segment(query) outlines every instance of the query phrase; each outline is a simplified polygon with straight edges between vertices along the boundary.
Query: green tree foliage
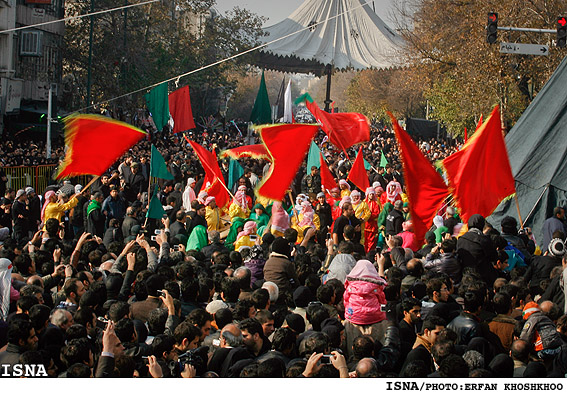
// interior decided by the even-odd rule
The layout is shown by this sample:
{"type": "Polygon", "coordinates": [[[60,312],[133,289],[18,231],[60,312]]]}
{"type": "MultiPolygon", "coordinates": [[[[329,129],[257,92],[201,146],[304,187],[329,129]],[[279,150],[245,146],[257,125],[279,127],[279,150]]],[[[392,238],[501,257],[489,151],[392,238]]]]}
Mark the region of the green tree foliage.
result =
{"type": "MultiPolygon", "coordinates": [[[[136,108],[143,107],[143,91],[106,103],[105,101],[199,68],[242,52],[258,44],[258,37],[262,35],[262,18],[246,10],[237,7],[223,16],[211,10],[215,0],[177,0],[166,2],[159,2],[128,9],[125,16],[123,11],[105,13],[94,17],[91,103],[104,103],[101,107],[117,111],[131,112],[136,108]]],[[[196,119],[219,112],[226,96],[236,89],[237,76],[245,74],[250,58],[243,57],[194,73],[169,84],[169,90],[186,85],[190,85],[193,112],[196,119]]],[[[90,18],[82,18],[68,23],[65,35],[64,73],[73,85],[72,92],[64,103],[67,110],[71,111],[85,106],[88,64],[89,30],[90,18]]],[[[90,0],[72,0],[65,3],[67,16],[84,14],[90,11],[90,0]]],[[[109,0],[95,0],[95,11],[117,7],[117,2],[109,0]]]]}

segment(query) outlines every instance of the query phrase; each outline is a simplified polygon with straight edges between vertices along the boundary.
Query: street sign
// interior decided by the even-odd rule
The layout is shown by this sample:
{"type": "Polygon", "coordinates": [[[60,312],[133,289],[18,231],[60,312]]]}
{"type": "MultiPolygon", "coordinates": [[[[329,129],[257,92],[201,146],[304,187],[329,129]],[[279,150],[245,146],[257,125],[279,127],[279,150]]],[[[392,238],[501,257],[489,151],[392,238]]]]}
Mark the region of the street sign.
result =
{"type": "Polygon", "coordinates": [[[537,55],[542,55],[547,56],[549,52],[549,47],[546,45],[532,44],[510,43],[504,42],[500,42],[500,53],[509,54],[537,55]]]}

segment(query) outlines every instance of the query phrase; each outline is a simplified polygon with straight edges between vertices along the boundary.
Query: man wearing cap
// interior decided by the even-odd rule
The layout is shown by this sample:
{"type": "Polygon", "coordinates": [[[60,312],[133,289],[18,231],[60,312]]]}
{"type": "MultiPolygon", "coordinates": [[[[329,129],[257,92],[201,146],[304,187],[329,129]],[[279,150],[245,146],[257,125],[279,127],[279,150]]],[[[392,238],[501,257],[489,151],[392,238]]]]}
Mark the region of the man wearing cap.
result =
{"type": "Polygon", "coordinates": [[[196,195],[194,189],[196,182],[194,178],[189,178],[187,182],[187,185],[182,195],[183,202],[183,206],[185,210],[187,212],[191,210],[191,202],[195,200],[196,200],[196,195]]]}
{"type": "Polygon", "coordinates": [[[29,218],[29,211],[26,204],[27,196],[24,189],[19,189],[16,194],[15,200],[12,206],[13,234],[12,234],[17,243],[18,243],[28,236],[28,228],[27,226],[29,218]]]}
{"type": "Polygon", "coordinates": [[[277,237],[272,244],[272,251],[269,258],[264,265],[264,280],[274,282],[282,293],[286,292],[291,294],[292,289],[298,286],[299,283],[294,264],[290,261],[291,251],[291,246],[288,240],[282,237],[277,237]]]}
{"type": "Polygon", "coordinates": [[[101,192],[94,193],[93,198],[90,202],[87,208],[87,226],[86,231],[94,236],[95,235],[102,238],[104,234],[105,217],[102,213],[103,196],[101,192]]]}
{"type": "Polygon", "coordinates": [[[404,222],[403,211],[402,212],[403,206],[403,202],[400,200],[396,200],[394,204],[394,209],[387,215],[386,220],[386,235],[396,235],[402,232],[403,228],[402,227],[402,223],[404,222]]]}
{"type": "Polygon", "coordinates": [[[196,214],[195,215],[191,220],[190,224],[188,226],[187,230],[187,234],[190,236],[191,233],[196,226],[201,225],[206,229],[208,225],[205,217],[206,215],[206,208],[203,204],[197,203],[199,204],[195,204],[195,210],[196,214]]]}
{"type": "Polygon", "coordinates": [[[28,221],[28,231],[32,232],[36,232],[41,221],[40,219],[41,211],[41,202],[35,191],[32,187],[27,187],[25,190],[27,197],[29,214],[28,221]]]}
{"type": "Polygon", "coordinates": [[[315,208],[315,211],[319,218],[320,222],[320,231],[318,234],[318,242],[322,245],[324,244],[326,235],[329,231],[330,228],[333,222],[332,217],[332,208],[326,200],[325,197],[325,193],[319,192],[317,195],[318,202],[315,208]]]}

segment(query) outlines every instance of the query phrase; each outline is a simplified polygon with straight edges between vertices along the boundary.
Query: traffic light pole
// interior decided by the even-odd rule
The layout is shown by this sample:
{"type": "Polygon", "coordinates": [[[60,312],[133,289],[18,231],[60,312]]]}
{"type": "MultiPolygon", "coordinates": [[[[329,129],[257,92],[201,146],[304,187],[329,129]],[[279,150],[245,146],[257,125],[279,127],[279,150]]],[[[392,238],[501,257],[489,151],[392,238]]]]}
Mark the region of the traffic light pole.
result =
{"type": "Polygon", "coordinates": [[[508,27],[497,27],[497,30],[510,31],[530,32],[543,33],[548,33],[553,34],[557,32],[557,30],[553,29],[544,29],[528,28],[508,27]]]}

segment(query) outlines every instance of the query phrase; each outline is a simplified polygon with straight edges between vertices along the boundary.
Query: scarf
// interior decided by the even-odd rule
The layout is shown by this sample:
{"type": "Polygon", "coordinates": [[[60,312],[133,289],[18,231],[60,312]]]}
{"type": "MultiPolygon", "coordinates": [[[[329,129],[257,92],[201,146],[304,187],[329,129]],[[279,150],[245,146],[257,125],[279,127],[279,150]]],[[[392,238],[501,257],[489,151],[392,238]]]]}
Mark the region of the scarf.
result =
{"type": "Polygon", "coordinates": [[[283,208],[281,201],[274,201],[272,208],[272,227],[277,231],[283,232],[290,227],[289,222],[289,216],[283,208]]]}
{"type": "Polygon", "coordinates": [[[91,212],[97,209],[101,209],[101,204],[97,201],[93,199],[94,200],[91,200],[87,208],[87,218],[91,213],[91,212]]]}
{"type": "Polygon", "coordinates": [[[244,210],[246,211],[248,208],[247,200],[246,199],[246,195],[244,191],[240,190],[236,192],[234,198],[234,202],[244,210]]]}
{"type": "Polygon", "coordinates": [[[423,337],[418,334],[416,338],[416,340],[412,348],[413,349],[417,348],[418,346],[422,345],[427,349],[430,354],[431,352],[432,344],[423,337]]]}
{"type": "Polygon", "coordinates": [[[256,222],[252,221],[247,221],[244,226],[243,231],[239,232],[236,239],[237,240],[244,236],[248,236],[254,234],[256,229],[256,222]]]}
{"type": "Polygon", "coordinates": [[[387,185],[386,190],[386,192],[388,200],[393,203],[402,191],[401,186],[398,182],[392,181],[387,185]]]}
{"type": "Polygon", "coordinates": [[[302,216],[302,220],[298,223],[299,227],[303,227],[302,228],[306,226],[315,227],[313,220],[314,216],[314,212],[310,203],[308,202],[304,202],[301,204],[302,208],[301,212],[302,216]]]}
{"type": "Polygon", "coordinates": [[[11,279],[12,265],[11,261],[5,258],[0,258],[0,320],[6,321],[8,314],[10,305],[11,283],[11,279]]]}

